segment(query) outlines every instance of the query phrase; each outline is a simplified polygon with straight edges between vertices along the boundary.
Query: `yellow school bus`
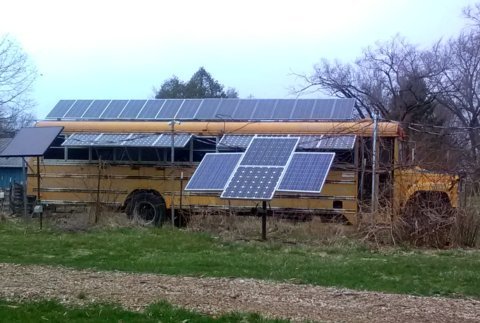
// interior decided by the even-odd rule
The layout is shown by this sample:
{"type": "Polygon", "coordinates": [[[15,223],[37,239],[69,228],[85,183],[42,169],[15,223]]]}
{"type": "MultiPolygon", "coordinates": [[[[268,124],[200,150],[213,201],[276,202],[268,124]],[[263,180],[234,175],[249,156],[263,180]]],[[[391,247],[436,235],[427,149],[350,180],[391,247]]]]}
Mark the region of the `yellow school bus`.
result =
{"type": "MultiPolygon", "coordinates": [[[[321,192],[314,194],[297,194],[277,193],[267,206],[272,213],[290,216],[318,216],[340,219],[356,224],[361,211],[369,208],[372,202],[372,185],[376,186],[378,204],[401,210],[411,198],[436,195],[455,207],[457,203],[457,185],[455,177],[433,173],[408,167],[408,149],[404,147],[405,136],[399,124],[393,122],[379,121],[376,127],[372,120],[354,119],[354,101],[350,99],[171,99],[167,100],[61,100],[45,120],[37,122],[36,127],[62,126],[63,130],[40,160],[40,198],[42,203],[48,205],[101,203],[115,205],[124,209],[128,216],[138,216],[154,223],[169,216],[171,208],[189,213],[201,210],[226,210],[239,213],[254,213],[258,205],[256,201],[220,199],[217,193],[195,193],[184,191],[185,186],[206,153],[243,152],[252,136],[292,136],[301,138],[296,151],[317,152],[335,152],[335,157],[321,192]],[[372,182],[373,133],[376,132],[376,173],[372,182]]],[[[38,191],[35,180],[28,180],[28,195],[36,195],[38,191]]],[[[30,165],[29,177],[36,177],[36,166],[30,165]]]]}

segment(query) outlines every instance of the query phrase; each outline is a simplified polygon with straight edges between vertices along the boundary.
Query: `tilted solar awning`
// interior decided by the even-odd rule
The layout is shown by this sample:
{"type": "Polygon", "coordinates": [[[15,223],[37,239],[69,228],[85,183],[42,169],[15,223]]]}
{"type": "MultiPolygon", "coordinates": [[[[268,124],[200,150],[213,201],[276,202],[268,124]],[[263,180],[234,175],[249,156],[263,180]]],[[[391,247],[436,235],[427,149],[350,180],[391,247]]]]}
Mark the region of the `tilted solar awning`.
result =
{"type": "MultiPolygon", "coordinates": [[[[322,150],[351,150],[354,148],[356,137],[355,135],[317,135],[319,136],[311,135],[291,135],[300,138],[298,145],[299,149],[322,150]]],[[[218,150],[239,149],[246,149],[255,135],[224,135],[218,143],[218,150]]],[[[256,135],[260,137],[267,135],[256,135]]]]}
{"type": "MultiPolygon", "coordinates": [[[[142,147],[163,148],[172,147],[172,134],[168,133],[160,134],[132,133],[128,134],[124,133],[74,133],[68,137],[62,145],[68,147],[88,147],[92,146],[101,147],[142,147]]],[[[192,137],[192,134],[174,134],[174,147],[178,148],[182,148],[186,146],[192,137]]]]}
{"type": "Polygon", "coordinates": [[[27,128],[22,128],[15,136],[7,146],[0,154],[0,157],[27,157],[42,156],[55,139],[63,129],[63,127],[29,127],[27,128]]]}

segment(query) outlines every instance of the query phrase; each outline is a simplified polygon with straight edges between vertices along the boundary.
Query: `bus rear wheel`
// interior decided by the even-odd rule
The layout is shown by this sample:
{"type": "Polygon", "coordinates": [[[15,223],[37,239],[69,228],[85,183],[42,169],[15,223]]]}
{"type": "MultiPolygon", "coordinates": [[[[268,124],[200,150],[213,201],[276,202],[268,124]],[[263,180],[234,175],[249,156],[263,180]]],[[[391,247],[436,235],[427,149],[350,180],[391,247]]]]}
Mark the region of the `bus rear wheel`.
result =
{"type": "Polygon", "coordinates": [[[132,210],[132,215],[134,220],[144,225],[159,225],[164,220],[166,212],[165,201],[161,196],[148,192],[139,192],[133,197],[130,202],[129,209],[132,210]]]}

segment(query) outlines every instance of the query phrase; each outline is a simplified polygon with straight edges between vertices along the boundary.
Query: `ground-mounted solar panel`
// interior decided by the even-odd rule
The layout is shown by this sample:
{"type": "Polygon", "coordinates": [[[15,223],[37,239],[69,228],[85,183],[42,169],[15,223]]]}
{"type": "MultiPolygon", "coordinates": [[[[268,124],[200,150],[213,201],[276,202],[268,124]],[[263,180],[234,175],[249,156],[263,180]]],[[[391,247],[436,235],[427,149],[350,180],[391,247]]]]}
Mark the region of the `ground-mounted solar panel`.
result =
{"type": "Polygon", "coordinates": [[[296,100],[292,99],[279,99],[276,104],[272,119],[277,120],[289,120],[292,113],[294,109],[296,102],[296,100]]]}
{"type": "Polygon", "coordinates": [[[254,136],[255,135],[224,135],[218,143],[218,149],[235,149],[239,148],[242,149],[246,149],[252,140],[254,136]]]}
{"type": "Polygon", "coordinates": [[[79,147],[90,146],[94,145],[96,139],[102,134],[98,133],[75,133],[71,135],[62,143],[62,146],[71,147],[79,147]]]}
{"type": "Polygon", "coordinates": [[[230,179],[220,197],[227,199],[238,199],[261,200],[271,200],[278,185],[284,169],[284,167],[258,166],[238,166],[233,175],[230,179]]]}
{"type": "Polygon", "coordinates": [[[203,158],[185,188],[186,191],[223,191],[230,177],[242,155],[242,153],[207,153],[203,158]]]}
{"type": "Polygon", "coordinates": [[[303,193],[320,193],[322,189],[332,164],[335,154],[336,153],[294,153],[291,161],[285,172],[277,191],[303,193]]]}
{"type": "Polygon", "coordinates": [[[229,120],[233,119],[233,116],[237,108],[239,103],[242,100],[236,99],[221,99],[218,108],[216,112],[215,119],[225,120],[229,120]]]}
{"type": "Polygon", "coordinates": [[[111,101],[112,100],[96,100],[92,102],[92,103],[81,117],[83,118],[81,119],[98,119],[103,112],[111,101]]]}
{"type": "Polygon", "coordinates": [[[81,117],[92,103],[94,101],[90,100],[77,100],[70,108],[66,113],[63,118],[73,119],[77,119],[81,117]]]}
{"type": "Polygon", "coordinates": [[[351,150],[354,148],[356,137],[355,135],[348,135],[338,136],[334,135],[328,136],[330,135],[325,135],[320,139],[318,141],[318,145],[314,148],[321,149],[344,150],[351,150]]]}
{"type": "Polygon", "coordinates": [[[119,114],[118,119],[136,119],[137,116],[147,101],[145,100],[130,100],[124,108],[120,115],[119,114]]]}
{"type": "Polygon", "coordinates": [[[297,100],[295,107],[291,115],[291,119],[296,120],[306,120],[310,119],[312,114],[315,103],[315,99],[300,99],[302,100],[297,100]]]}
{"type": "Polygon", "coordinates": [[[75,102],[75,100],[60,100],[54,107],[51,111],[47,116],[46,119],[56,119],[59,118],[60,120],[75,102]]]}
{"type": "Polygon", "coordinates": [[[195,116],[194,115],[194,119],[199,120],[212,120],[216,118],[217,110],[221,100],[215,99],[204,99],[201,104],[195,116]]]}
{"type": "MultiPolygon", "coordinates": [[[[193,135],[189,134],[174,134],[174,147],[178,148],[182,148],[186,146],[190,141],[193,135]]],[[[155,142],[154,146],[157,147],[171,147],[172,143],[172,135],[167,133],[165,133],[155,142]]]]}
{"type": "Polygon", "coordinates": [[[137,119],[155,119],[155,118],[161,109],[163,105],[166,101],[162,99],[160,100],[148,100],[137,115],[137,119]]]}
{"type": "Polygon", "coordinates": [[[110,103],[103,112],[100,117],[100,119],[118,119],[118,117],[121,113],[128,102],[128,100],[112,100],[110,103]]]}
{"type": "Polygon", "coordinates": [[[251,119],[256,120],[271,120],[273,116],[274,111],[277,100],[271,99],[259,99],[261,100],[257,100],[257,105],[255,110],[251,118],[251,119]]]}
{"type": "Polygon", "coordinates": [[[299,140],[298,137],[257,137],[253,138],[244,155],[240,165],[265,166],[285,166],[295,149],[299,140]]]}
{"type": "Polygon", "coordinates": [[[199,107],[203,100],[199,99],[186,99],[181,106],[178,111],[174,118],[174,119],[183,120],[193,119],[197,112],[199,107]]]}
{"type": "Polygon", "coordinates": [[[184,100],[182,99],[169,99],[168,101],[167,99],[159,112],[156,117],[157,120],[172,120],[176,117],[175,116],[184,102],[184,100]]]}
{"type": "Polygon", "coordinates": [[[233,115],[233,119],[244,120],[251,120],[257,104],[258,100],[246,99],[242,99],[239,103],[236,110],[233,115]]]}

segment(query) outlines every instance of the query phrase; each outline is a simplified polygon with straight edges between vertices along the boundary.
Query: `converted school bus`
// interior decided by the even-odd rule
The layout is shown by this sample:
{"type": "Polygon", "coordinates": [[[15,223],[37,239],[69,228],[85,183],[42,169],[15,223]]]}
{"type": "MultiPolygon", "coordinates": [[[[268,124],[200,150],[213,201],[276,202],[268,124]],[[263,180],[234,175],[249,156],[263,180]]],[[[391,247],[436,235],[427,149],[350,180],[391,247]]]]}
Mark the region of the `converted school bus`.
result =
{"type": "MultiPolygon", "coordinates": [[[[62,126],[63,130],[40,160],[41,185],[40,196],[42,203],[47,205],[105,203],[123,207],[128,215],[134,214],[146,220],[156,220],[173,207],[187,212],[222,209],[244,213],[253,212],[259,202],[244,200],[224,200],[214,193],[192,193],[183,190],[205,153],[244,151],[253,136],[296,136],[300,138],[296,151],[317,152],[335,152],[335,157],[321,192],[314,194],[276,194],[268,204],[273,213],[297,216],[315,216],[340,217],[355,225],[362,207],[370,205],[372,188],[372,138],[374,127],[372,120],[358,120],[353,117],[354,99],[160,99],[156,100],[61,100],[44,120],[37,123],[37,127],[62,126]]],[[[377,129],[377,178],[380,205],[388,205],[399,211],[411,198],[434,193],[455,207],[457,202],[457,185],[448,177],[423,171],[404,169],[409,154],[404,145],[404,137],[401,127],[396,122],[379,122],[377,129]]],[[[29,180],[28,194],[37,195],[36,181],[29,180]]],[[[30,168],[29,177],[37,177],[35,166],[30,168]]]]}

